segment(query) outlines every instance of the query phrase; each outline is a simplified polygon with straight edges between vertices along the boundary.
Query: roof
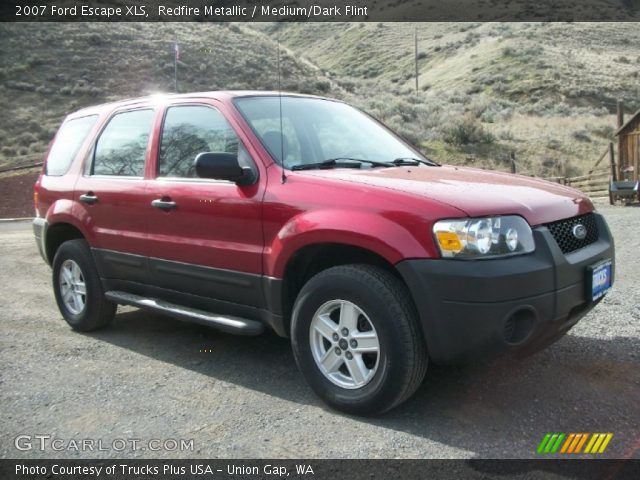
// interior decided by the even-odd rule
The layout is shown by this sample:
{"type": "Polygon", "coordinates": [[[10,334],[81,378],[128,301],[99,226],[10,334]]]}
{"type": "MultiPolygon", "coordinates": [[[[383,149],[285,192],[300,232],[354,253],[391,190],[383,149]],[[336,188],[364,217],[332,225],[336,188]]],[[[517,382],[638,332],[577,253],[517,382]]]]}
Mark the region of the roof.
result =
{"type": "Polygon", "coordinates": [[[249,90],[224,90],[222,91],[209,91],[177,94],[173,93],[162,93],[126,99],[85,107],[73,112],[69,117],[74,117],[97,113],[107,108],[111,109],[121,107],[132,106],[141,103],[145,103],[158,97],[167,98],[213,98],[218,99],[257,96],[276,96],[280,95],[289,97],[326,98],[317,96],[305,94],[287,92],[271,91],[249,90]]]}
{"type": "Polygon", "coordinates": [[[629,120],[622,125],[615,133],[616,137],[620,134],[631,125],[634,121],[640,117],[640,110],[639,110],[633,114],[629,119],[629,120]]]}

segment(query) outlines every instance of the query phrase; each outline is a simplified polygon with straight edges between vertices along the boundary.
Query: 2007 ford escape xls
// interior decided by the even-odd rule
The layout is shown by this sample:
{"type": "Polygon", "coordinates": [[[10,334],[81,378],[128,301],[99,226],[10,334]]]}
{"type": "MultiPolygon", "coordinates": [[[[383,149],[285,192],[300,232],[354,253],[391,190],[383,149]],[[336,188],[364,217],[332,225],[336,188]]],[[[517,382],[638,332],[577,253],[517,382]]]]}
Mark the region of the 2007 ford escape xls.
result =
{"type": "Polygon", "coordinates": [[[88,331],[105,326],[113,319],[117,304],[138,306],[243,335],[258,335],[267,327],[291,340],[297,364],[313,390],[334,408],[358,414],[382,413],[409,398],[423,380],[428,362],[448,363],[511,352],[534,351],[558,339],[599,302],[613,283],[614,247],[608,227],[588,198],[576,190],[532,178],[435,164],[369,116],[342,102],[310,96],[257,92],[212,92],[137,99],[85,109],[67,116],[56,135],[35,188],[35,234],[42,256],[52,265],[54,294],[63,317],[75,330],[88,331]]]}

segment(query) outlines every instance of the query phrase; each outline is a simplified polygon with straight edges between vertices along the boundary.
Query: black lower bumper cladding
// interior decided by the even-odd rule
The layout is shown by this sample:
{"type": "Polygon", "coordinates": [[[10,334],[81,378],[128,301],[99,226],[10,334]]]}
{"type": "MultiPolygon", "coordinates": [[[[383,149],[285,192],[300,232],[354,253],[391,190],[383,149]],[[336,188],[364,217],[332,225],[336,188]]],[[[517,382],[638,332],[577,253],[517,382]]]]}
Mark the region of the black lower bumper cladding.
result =
{"type": "Polygon", "coordinates": [[[558,339],[594,307],[598,302],[593,302],[587,292],[589,267],[604,260],[614,261],[613,240],[602,215],[593,214],[599,233],[598,240],[583,248],[568,254],[562,252],[547,227],[534,228],[536,251],[530,254],[502,259],[470,261],[456,260],[408,260],[400,262],[397,267],[410,289],[420,316],[430,356],[437,363],[453,363],[480,357],[487,358],[506,351],[526,353],[537,350],[558,339]]]}

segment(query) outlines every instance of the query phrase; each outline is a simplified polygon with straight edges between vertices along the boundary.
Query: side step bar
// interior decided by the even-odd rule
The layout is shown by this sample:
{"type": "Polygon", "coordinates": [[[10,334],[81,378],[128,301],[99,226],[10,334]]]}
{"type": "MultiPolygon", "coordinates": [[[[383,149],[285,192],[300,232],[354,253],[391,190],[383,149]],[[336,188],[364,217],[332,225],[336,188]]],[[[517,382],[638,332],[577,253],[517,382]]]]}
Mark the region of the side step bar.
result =
{"type": "Polygon", "coordinates": [[[128,305],[151,310],[183,320],[213,327],[228,333],[250,336],[260,335],[264,330],[264,325],[258,321],[246,319],[234,316],[213,314],[202,310],[174,304],[160,300],[136,295],[120,291],[107,291],[104,296],[111,301],[119,304],[128,305]]]}

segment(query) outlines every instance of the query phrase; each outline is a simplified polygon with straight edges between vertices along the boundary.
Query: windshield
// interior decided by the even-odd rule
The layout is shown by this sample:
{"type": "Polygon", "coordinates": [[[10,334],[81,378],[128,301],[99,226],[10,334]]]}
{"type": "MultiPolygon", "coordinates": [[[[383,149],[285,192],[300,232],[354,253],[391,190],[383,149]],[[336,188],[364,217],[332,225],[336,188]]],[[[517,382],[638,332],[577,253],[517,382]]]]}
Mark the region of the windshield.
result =
{"type": "MultiPolygon", "coordinates": [[[[284,96],[238,97],[234,102],[240,112],[275,160],[288,169],[307,164],[316,164],[330,160],[365,160],[379,162],[391,162],[395,159],[404,158],[417,158],[421,159],[425,158],[407,145],[375,120],[349,105],[335,101],[312,98],[284,96]],[[282,104],[282,119],[280,115],[280,100],[282,104]]],[[[365,169],[372,164],[363,164],[365,169]]]]}

